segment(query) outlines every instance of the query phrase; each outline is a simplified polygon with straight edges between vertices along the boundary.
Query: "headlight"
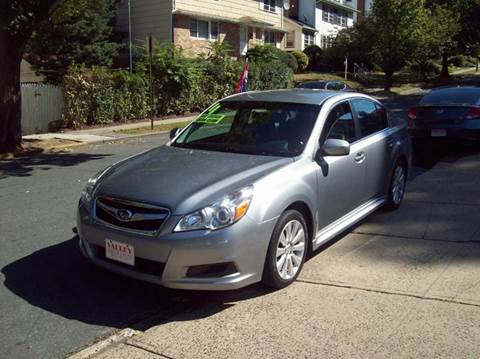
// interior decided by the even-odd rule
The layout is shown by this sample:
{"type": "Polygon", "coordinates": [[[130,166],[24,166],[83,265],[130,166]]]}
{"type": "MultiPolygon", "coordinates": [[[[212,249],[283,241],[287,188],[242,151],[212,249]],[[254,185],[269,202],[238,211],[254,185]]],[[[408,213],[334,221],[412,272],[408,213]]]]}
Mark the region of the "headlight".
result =
{"type": "Polygon", "coordinates": [[[204,229],[217,230],[228,226],[238,221],[246,214],[252,199],[253,193],[253,186],[250,185],[240,190],[230,194],[224,197],[220,200],[211,205],[199,210],[186,215],[179,221],[174,230],[174,232],[190,231],[204,229]]]}
{"type": "Polygon", "coordinates": [[[86,185],[82,192],[81,198],[84,203],[89,204],[92,199],[92,195],[95,188],[99,180],[111,167],[109,167],[99,172],[88,180],[86,185]]]}

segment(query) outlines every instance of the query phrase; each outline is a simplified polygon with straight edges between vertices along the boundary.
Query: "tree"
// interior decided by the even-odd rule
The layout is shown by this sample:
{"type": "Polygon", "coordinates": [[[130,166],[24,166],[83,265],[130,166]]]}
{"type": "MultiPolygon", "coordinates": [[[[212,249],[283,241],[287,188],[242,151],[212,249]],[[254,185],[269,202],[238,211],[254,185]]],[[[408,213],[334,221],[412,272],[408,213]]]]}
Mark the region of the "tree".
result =
{"type": "Polygon", "coordinates": [[[411,62],[417,66],[422,77],[423,81],[428,81],[428,74],[432,66],[432,61],[439,58],[442,54],[442,47],[445,43],[445,30],[454,26],[455,18],[451,23],[450,19],[444,20],[444,13],[438,10],[434,11],[427,9],[427,16],[424,16],[419,19],[419,25],[421,29],[416,40],[416,45],[411,56],[411,62]]]}
{"type": "Polygon", "coordinates": [[[382,69],[385,74],[385,90],[390,90],[393,84],[393,74],[402,68],[413,52],[417,45],[418,38],[422,33],[422,27],[420,24],[426,16],[428,16],[423,0],[375,0],[373,6],[371,15],[365,20],[364,36],[372,41],[372,47],[371,54],[375,61],[382,69]]]}
{"type": "Polygon", "coordinates": [[[443,37],[444,41],[441,45],[442,57],[442,68],[441,77],[445,78],[449,78],[448,65],[449,65],[448,58],[452,55],[462,53],[475,52],[480,46],[480,32],[478,29],[478,23],[480,15],[480,0],[427,0],[427,5],[438,19],[439,24],[443,27],[443,37]]]}
{"type": "Polygon", "coordinates": [[[20,66],[27,44],[35,30],[39,28],[41,22],[51,16],[55,16],[60,10],[66,14],[76,11],[82,11],[82,7],[87,0],[0,0],[0,7],[2,11],[0,17],[0,152],[12,151],[21,146],[21,103],[20,80],[20,66]]]}
{"type": "Polygon", "coordinates": [[[38,24],[39,19],[43,19],[47,17],[55,0],[1,0],[0,5],[2,12],[0,16],[0,152],[15,150],[21,143],[21,104],[20,81],[20,66],[25,47],[33,31],[38,24]]]}
{"type": "Polygon", "coordinates": [[[26,50],[28,60],[36,70],[45,75],[48,81],[54,83],[59,83],[71,64],[75,63],[89,66],[111,66],[114,58],[118,53],[120,45],[113,40],[113,30],[115,17],[113,0],[98,0],[96,1],[88,1],[82,11],[75,11],[66,6],[57,9],[55,16],[51,16],[39,22],[31,37],[26,50]]]}

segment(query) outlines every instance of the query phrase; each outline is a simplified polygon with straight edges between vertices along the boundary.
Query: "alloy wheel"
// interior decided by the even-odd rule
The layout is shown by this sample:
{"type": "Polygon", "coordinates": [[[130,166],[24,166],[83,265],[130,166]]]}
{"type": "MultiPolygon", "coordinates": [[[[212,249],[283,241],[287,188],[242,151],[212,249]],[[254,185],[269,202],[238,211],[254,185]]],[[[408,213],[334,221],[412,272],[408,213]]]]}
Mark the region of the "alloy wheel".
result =
{"type": "Polygon", "coordinates": [[[392,190],[392,198],[395,205],[398,205],[402,200],[404,195],[406,178],[405,171],[403,167],[399,165],[400,166],[397,166],[394,172],[392,187],[391,192],[392,190]]]}
{"type": "Polygon", "coordinates": [[[276,266],[277,272],[282,279],[288,280],[294,277],[297,273],[302,264],[306,245],[306,237],[304,229],[301,223],[297,220],[291,220],[286,224],[282,230],[278,241],[276,253],[276,266]]]}

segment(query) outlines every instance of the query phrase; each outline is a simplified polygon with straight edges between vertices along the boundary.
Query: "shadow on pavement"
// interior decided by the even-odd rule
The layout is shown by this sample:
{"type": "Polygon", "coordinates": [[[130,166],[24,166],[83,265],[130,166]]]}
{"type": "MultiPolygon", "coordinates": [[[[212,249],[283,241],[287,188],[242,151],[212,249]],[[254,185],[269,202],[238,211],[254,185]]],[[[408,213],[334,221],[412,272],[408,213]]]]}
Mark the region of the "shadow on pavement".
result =
{"type": "Polygon", "coordinates": [[[478,154],[480,154],[480,144],[456,142],[440,142],[436,143],[424,144],[414,146],[413,159],[413,171],[411,179],[433,168],[438,162],[453,163],[466,157],[478,154]]]}
{"type": "Polygon", "coordinates": [[[74,166],[84,162],[101,159],[112,155],[108,154],[98,154],[76,153],[70,153],[61,152],[57,153],[43,153],[22,157],[17,157],[13,159],[0,160],[0,180],[9,177],[23,177],[30,176],[35,169],[48,170],[56,166],[65,167],[74,166]]]}
{"type": "Polygon", "coordinates": [[[252,286],[243,290],[227,292],[202,292],[174,290],[131,279],[105,271],[90,264],[81,256],[78,247],[78,237],[76,236],[69,240],[40,250],[7,265],[1,270],[5,277],[4,285],[13,293],[34,306],[66,318],[90,324],[115,328],[131,327],[144,330],[165,320],[174,315],[191,307],[208,306],[208,310],[202,312],[206,316],[214,314],[232,305],[231,303],[265,294],[267,290],[259,286],[252,286]],[[141,322],[148,318],[148,322],[141,322]]]}

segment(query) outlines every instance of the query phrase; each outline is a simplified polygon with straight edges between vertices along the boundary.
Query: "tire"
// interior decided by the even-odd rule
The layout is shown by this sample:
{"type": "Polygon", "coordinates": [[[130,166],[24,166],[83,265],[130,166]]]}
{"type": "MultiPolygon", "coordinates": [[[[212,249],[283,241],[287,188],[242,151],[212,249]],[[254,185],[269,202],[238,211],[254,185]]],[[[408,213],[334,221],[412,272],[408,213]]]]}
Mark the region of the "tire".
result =
{"type": "Polygon", "coordinates": [[[305,220],[301,213],[295,210],[286,210],[280,217],[274,229],[270,242],[265,262],[262,283],[267,286],[272,288],[279,289],[286,287],[296,280],[302,268],[305,261],[309,246],[308,230],[305,220]],[[282,252],[283,249],[283,254],[276,255],[282,252]]]}
{"type": "Polygon", "coordinates": [[[405,194],[407,178],[407,174],[406,165],[402,161],[398,160],[395,165],[393,169],[388,191],[388,197],[386,207],[387,210],[395,210],[399,208],[402,203],[405,194]]]}

